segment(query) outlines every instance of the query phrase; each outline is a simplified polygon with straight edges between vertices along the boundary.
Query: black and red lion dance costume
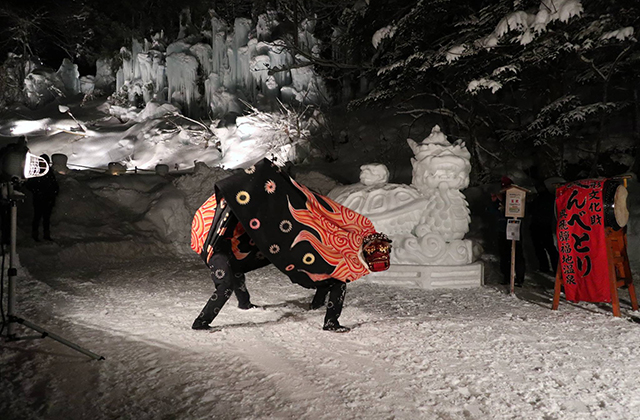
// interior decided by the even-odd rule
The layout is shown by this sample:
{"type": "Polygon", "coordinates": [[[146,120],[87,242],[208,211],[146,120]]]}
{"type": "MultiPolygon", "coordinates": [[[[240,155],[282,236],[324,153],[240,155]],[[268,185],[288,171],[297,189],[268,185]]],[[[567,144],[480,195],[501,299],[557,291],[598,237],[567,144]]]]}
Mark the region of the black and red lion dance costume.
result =
{"type": "Polygon", "coordinates": [[[329,297],[323,329],[342,332],[349,330],[338,323],[344,302],[346,284],[374,271],[389,269],[390,241],[386,235],[376,232],[371,220],[323,196],[315,193],[292,179],[279,167],[266,158],[251,167],[217,182],[212,196],[197,210],[192,223],[191,246],[203,259],[210,269],[215,291],[193,324],[192,329],[209,329],[210,324],[234,291],[241,309],[252,307],[245,285],[245,273],[272,263],[294,282],[304,287],[318,289],[311,306],[315,309],[323,306],[327,293],[329,297]]]}

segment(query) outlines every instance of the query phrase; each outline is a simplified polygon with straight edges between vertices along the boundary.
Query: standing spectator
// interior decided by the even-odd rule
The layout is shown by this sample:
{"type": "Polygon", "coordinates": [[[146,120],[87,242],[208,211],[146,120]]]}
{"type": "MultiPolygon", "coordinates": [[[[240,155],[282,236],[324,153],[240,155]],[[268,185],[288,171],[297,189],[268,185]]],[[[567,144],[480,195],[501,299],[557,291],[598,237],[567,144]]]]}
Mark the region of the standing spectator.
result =
{"type": "Polygon", "coordinates": [[[530,229],[531,237],[534,247],[536,257],[538,261],[539,272],[554,274],[557,267],[559,255],[556,247],[554,243],[555,227],[555,219],[554,212],[555,196],[543,182],[539,182],[536,188],[538,194],[530,204],[530,209],[529,213],[531,217],[530,229]]]}
{"type": "Polygon", "coordinates": [[[39,230],[41,219],[43,227],[43,238],[51,242],[50,227],[50,219],[56,198],[59,192],[58,184],[55,176],[51,168],[51,161],[48,155],[42,154],[40,157],[44,158],[50,166],[50,169],[45,176],[28,179],[25,184],[26,188],[32,193],[33,205],[32,237],[35,241],[39,241],[39,230]]]}

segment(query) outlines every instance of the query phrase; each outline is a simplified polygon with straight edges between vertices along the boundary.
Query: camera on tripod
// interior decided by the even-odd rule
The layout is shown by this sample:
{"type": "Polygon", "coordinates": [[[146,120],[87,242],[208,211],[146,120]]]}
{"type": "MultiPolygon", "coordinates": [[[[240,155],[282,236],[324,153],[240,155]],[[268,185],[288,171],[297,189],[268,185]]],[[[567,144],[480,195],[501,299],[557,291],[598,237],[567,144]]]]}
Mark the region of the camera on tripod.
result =
{"type": "MultiPolygon", "coordinates": [[[[17,201],[22,198],[23,194],[14,190],[15,186],[25,179],[45,176],[50,169],[48,162],[43,158],[31,154],[26,144],[26,140],[23,136],[17,143],[12,143],[0,149],[0,177],[2,196],[2,233],[6,238],[7,230],[10,235],[9,240],[2,239],[2,256],[4,260],[4,244],[8,242],[10,246],[7,295],[7,311],[5,315],[2,299],[0,299],[0,309],[2,309],[2,324],[0,328],[0,336],[6,330],[6,340],[14,341],[32,338],[44,338],[49,337],[94,359],[101,360],[105,358],[71,342],[56,334],[52,333],[37,325],[15,314],[15,297],[17,270],[14,263],[17,259],[16,244],[17,218],[17,201]],[[36,336],[19,337],[14,333],[13,324],[18,324],[36,331],[41,334],[36,336]],[[5,223],[8,218],[9,224],[5,223]]],[[[3,280],[0,284],[0,291],[4,290],[3,280]]],[[[3,269],[1,279],[4,280],[4,267],[3,269]]]]}

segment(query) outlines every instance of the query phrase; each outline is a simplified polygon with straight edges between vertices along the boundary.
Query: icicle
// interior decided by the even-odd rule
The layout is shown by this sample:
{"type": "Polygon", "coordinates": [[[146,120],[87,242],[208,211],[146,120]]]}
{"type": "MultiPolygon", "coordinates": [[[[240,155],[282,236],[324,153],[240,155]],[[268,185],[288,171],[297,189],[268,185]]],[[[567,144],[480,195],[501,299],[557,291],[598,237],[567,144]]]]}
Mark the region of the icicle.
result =
{"type": "Polygon", "coordinates": [[[196,57],[182,52],[178,52],[167,56],[168,100],[180,103],[186,107],[186,115],[190,114],[197,99],[198,94],[196,85],[198,64],[196,57]]]}

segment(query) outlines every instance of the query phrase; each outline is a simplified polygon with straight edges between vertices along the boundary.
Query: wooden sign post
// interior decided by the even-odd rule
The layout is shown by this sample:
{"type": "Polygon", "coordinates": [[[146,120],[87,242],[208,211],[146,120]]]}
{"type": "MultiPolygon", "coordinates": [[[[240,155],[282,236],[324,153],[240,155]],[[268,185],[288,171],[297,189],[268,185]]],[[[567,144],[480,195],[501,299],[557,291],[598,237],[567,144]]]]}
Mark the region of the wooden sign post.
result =
{"type": "Polygon", "coordinates": [[[515,294],[515,275],[516,241],[521,240],[520,233],[521,222],[519,219],[523,218],[525,213],[525,204],[527,189],[514,185],[512,185],[504,190],[505,198],[504,206],[505,208],[505,217],[507,217],[507,229],[506,231],[507,239],[512,241],[511,252],[510,288],[510,293],[515,294]]]}

